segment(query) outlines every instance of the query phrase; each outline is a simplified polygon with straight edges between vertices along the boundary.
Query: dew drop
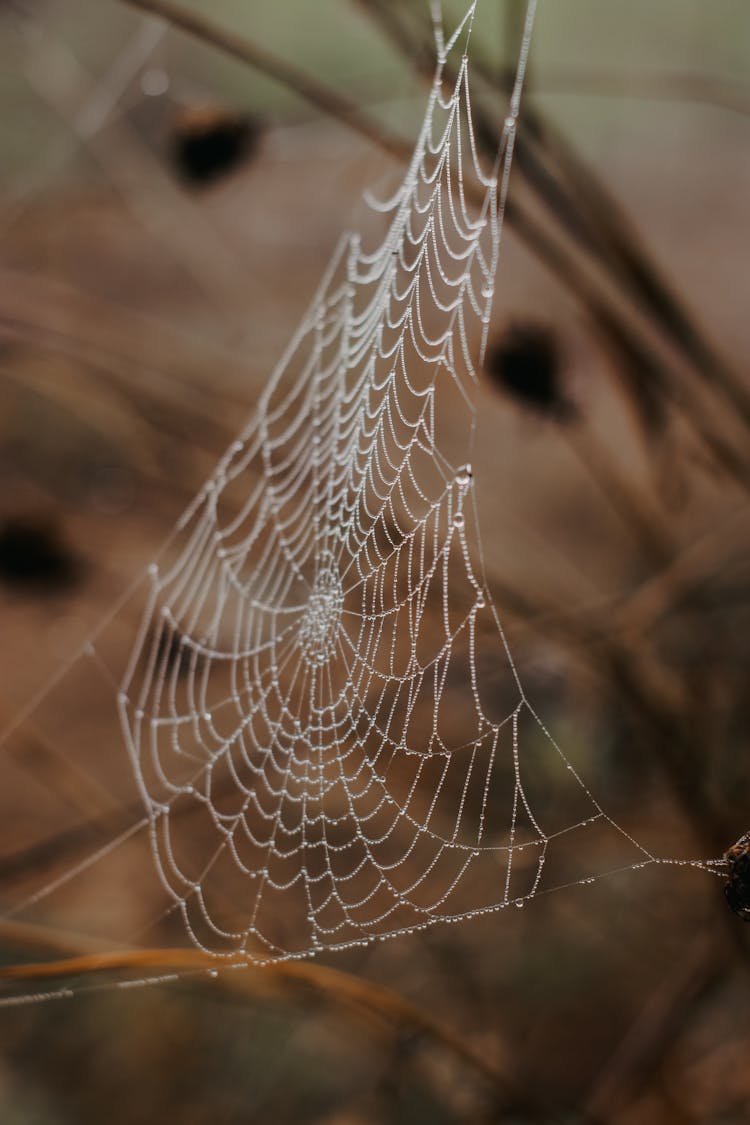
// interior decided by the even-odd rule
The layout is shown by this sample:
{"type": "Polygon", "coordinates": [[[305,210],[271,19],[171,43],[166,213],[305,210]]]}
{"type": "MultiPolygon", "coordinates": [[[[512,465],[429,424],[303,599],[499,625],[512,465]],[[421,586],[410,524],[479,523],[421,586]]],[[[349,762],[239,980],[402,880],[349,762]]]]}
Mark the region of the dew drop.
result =
{"type": "Polygon", "coordinates": [[[473,473],[471,465],[467,464],[460,469],[456,477],[456,481],[459,487],[463,489],[467,488],[471,481],[473,473]]]}

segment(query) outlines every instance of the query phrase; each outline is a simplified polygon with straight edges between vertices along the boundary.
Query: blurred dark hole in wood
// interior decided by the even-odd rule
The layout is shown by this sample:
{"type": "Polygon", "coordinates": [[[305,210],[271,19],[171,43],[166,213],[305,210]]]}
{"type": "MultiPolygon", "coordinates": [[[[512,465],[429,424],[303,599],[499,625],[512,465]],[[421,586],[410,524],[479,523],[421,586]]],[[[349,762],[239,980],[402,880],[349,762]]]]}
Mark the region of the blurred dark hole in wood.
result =
{"type": "Polygon", "coordinates": [[[66,543],[58,526],[47,518],[19,515],[0,520],[0,582],[15,589],[41,594],[65,592],[76,586],[82,577],[83,565],[66,543]]]}
{"type": "Polygon", "coordinates": [[[255,154],[262,127],[257,119],[219,106],[181,106],[173,122],[170,141],[173,164],[182,180],[193,186],[203,186],[219,180],[255,154]]]}
{"type": "Polygon", "coordinates": [[[577,408],[567,395],[564,386],[564,363],[561,346],[555,332],[548,326],[532,322],[522,322],[509,325],[503,335],[490,347],[485,362],[485,369],[495,384],[524,408],[559,422],[571,422],[579,416],[577,408]]]}

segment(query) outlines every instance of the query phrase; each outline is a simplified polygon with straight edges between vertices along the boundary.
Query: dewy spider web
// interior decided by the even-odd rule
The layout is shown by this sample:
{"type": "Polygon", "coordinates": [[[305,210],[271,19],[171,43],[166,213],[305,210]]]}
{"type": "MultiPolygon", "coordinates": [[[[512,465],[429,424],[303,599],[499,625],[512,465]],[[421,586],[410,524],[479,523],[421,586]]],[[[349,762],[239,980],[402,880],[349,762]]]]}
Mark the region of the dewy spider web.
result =
{"type": "MultiPolygon", "coordinates": [[[[461,885],[473,883],[476,861],[494,861],[482,906],[529,898],[539,888],[552,833],[532,811],[520,772],[519,728],[531,716],[521,694],[507,712],[492,718],[477,661],[477,635],[492,616],[484,583],[470,555],[473,473],[464,461],[474,421],[475,362],[483,347],[499,243],[498,182],[480,169],[471,128],[466,54],[450,97],[442,93],[442,66],[471,25],[473,5],[449,44],[442,46],[424,121],[405,180],[391,201],[374,205],[389,219],[384,239],[370,250],[354,234],[344,238],[318,294],[251,425],[236,442],[184,523],[174,562],[151,571],[151,595],[119,698],[123,729],[150,823],[153,852],[164,884],[179,904],[188,932],[202,948],[275,958],[358,941],[473,912],[461,885]],[[217,843],[209,859],[185,854],[177,808],[188,802],[206,822],[217,843]],[[482,202],[472,207],[466,175],[482,202]]],[[[506,121],[501,166],[509,168],[520,78],[513,112],[506,121]]],[[[578,779],[589,824],[604,816],[578,779]]]]}
{"type": "MultiPolygon", "coordinates": [[[[523,692],[487,590],[478,539],[470,452],[475,424],[476,373],[484,346],[533,5],[496,169],[485,175],[476,152],[471,124],[466,46],[474,12],[473,3],[448,43],[437,34],[438,61],[423,124],[408,171],[392,200],[372,204],[386,228],[374,247],[352,234],[343,237],[316,297],[265,392],[254,419],[232,446],[135,592],[141,622],[124,660],[119,611],[80,660],[114,685],[120,724],[145,817],[67,873],[5,912],[29,917],[73,879],[86,885],[94,865],[111,863],[116,850],[146,832],[159,880],[195,944],[213,953],[263,962],[355,944],[524,902],[540,891],[653,859],[607,816],[534,714],[523,692]],[[455,88],[445,93],[443,69],[449,55],[458,55],[455,88]]],[[[86,724],[79,715],[70,743],[86,746],[86,724]]],[[[85,767],[96,775],[95,746],[85,767]]]]}

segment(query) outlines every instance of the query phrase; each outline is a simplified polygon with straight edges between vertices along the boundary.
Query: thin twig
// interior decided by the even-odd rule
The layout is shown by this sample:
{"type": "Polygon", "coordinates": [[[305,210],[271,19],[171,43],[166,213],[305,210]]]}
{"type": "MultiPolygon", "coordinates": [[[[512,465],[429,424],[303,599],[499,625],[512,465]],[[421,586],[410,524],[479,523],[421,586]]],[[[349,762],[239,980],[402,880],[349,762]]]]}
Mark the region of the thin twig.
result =
{"type": "Polygon", "coordinates": [[[400,161],[410,158],[413,148],[410,142],[386,130],[353,102],[303,71],[260,47],[255,43],[224,28],[198,14],[168,0],[120,0],[124,4],[141,12],[166,20],[175,27],[204,43],[208,43],[293,90],[310,104],[348,126],[400,161]]]}
{"type": "MultiPolygon", "coordinates": [[[[523,129],[517,141],[516,163],[547,208],[580,251],[581,243],[603,270],[607,282],[626,282],[641,305],[649,310],[672,343],[700,376],[710,376],[710,388],[720,390],[746,423],[750,426],[750,396],[736,375],[714,353],[654,267],[618,205],[577,154],[541,117],[525,110],[525,117],[543,155],[537,156],[524,139],[523,129]],[[550,152],[558,166],[548,167],[550,152]]],[[[657,375],[665,391],[684,412],[720,465],[746,488],[750,485],[750,468],[709,424],[683,385],[677,394],[671,384],[669,368],[646,343],[644,337],[602,293],[600,284],[592,283],[559,242],[552,241],[514,197],[505,211],[509,224],[566,286],[580,298],[599,328],[616,343],[616,354],[627,359],[626,372],[636,382],[640,394],[652,396],[657,375]],[[642,372],[640,360],[647,360],[642,372]]],[[[425,60],[424,41],[413,37],[394,8],[378,0],[356,0],[379,25],[404,56],[418,65],[427,78],[432,70],[425,60]]],[[[493,115],[474,97],[472,108],[475,131],[484,150],[493,157],[497,147],[497,131],[493,115]]],[[[472,69],[496,89],[496,78],[477,58],[472,69]]],[[[444,72],[448,82],[456,78],[448,63],[444,72]]]]}
{"type": "MultiPolygon", "coordinates": [[[[672,342],[694,367],[697,373],[717,385],[746,424],[750,427],[750,394],[741,378],[723,362],[660,270],[630,218],[599,176],[544,113],[525,100],[523,112],[523,127],[516,142],[515,159],[517,168],[547,207],[575,237],[576,241],[616,274],[638,302],[643,303],[672,342]]],[[[477,50],[471,70],[493,91],[513,83],[507,67],[497,76],[477,50]]],[[[398,26],[383,0],[359,0],[377,14],[394,38],[398,26]]],[[[488,148],[493,151],[495,136],[491,132],[488,148]]],[[[401,45],[408,50],[410,41],[404,37],[401,45]]],[[[480,120],[491,116],[480,108],[480,120]]]]}
{"type": "Polygon", "coordinates": [[[750,395],[739,377],[724,363],[699,329],[694,316],[688,313],[648,252],[643,241],[628,217],[592,169],[578,154],[567,140],[539,111],[527,105],[517,153],[518,166],[533,179],[541,179],[545,186],[542,194],[547,202],[556,200],[574,218],[585,218],[586,224],[595,234],[594,250],[610,268],[616,270],[637,301],[644,304],[665,333],[693,366],[697,374],[719,389],[746,425],[750,428],[750,395]],[[537,144],[540,157],[534,157],[530,142],[537,144]]]}
{"type": "MultiPolygon", "coordinates": [[[[410,158],[414,147],[410,141],[386,129],[349,99],[247,39],[223,28],[203,17],[185,10],[170,0],[120,0],[125,4],[144,13],[161,18],[203,42],[211,45],[250,65],[295,91],[302,98],[369,140],[400,163],[410,158]]],[[[605,331],[612,323],[617,324],[621,335],[631,336],[632,332],[602,293],[601,288],[576,267],[569,253],[546,234],[519,201],[514,199],[506,204],[506,220],[532,251],[574,293],[605,331]]],[[[706,424],[701,411],[697,412],[693,420],[708,450],[721,466],[745,488],[750,488],[750,467],[722,437],[706,424]]],[[[654,356],[650,356],[650,365],[653,369],[660,363],[654,356]]],[[[650,355],[647,345],[642,342],[639,351],[650,355]]],[[[359,0],[371,11],[372,5],[365,0],[359,0]]]]}
{"type": "MultiPolygon", "coordinates": [[[[126,972],[158,977],[173,973],[216,984],[221,982],[228,988],[258,988],[265,992],[270,984],[316,991],[330,1001],[355,1012],[386,1023],[390,1028],[416,1035],[447,1051],[482,1077],[504,1101],[525,1105],[532,1112],[541,1113],[542,1107],[524,1092],[515,1089],[511,1080],[503,1074],[481,1053],[476,1051],[465,1038],[383,985],[314,962],[284,961],[256,966],[245,957],[219,959],[198,949],[155,948],[138,950],[107,950],[82,953],[53,960],[0,967],[0,979],[9,982],[37,982],[51,979],[126,972]],[[210,975],[218,972],[216,982],[210,975]]],[[[17,935],[14,924],[8,929],[0,922],[0,936],[12,941],[28,940],[27,926],[17,935]]],[[[66,950],[73,944],[65,941],[66,950]]]]}

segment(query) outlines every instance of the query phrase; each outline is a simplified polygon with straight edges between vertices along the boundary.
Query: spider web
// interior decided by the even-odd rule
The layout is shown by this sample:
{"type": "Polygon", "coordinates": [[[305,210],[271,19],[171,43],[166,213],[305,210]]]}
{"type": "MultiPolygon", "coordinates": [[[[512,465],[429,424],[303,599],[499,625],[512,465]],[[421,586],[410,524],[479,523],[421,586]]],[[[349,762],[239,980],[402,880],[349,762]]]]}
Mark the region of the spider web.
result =
{"type": "MultiPolygon", "coordinates": [[[[92,867],[112,863],[115,852],[145,836],[168,912],[180,916],[193,943],[212,953],[262,962],[344,947],[525,902],[538,893],[653,858],[607,816],[532,710],[519,681],[487,588],[478,534],[471,450],[476,421],[475,389],[486,336],[533,6],[529,10],[519,69],[495,169],[483,171],[472,132],[466,47],[474,14],[473,3],[447,43],[437,28],[437,65],[421,130],[404,181],[389,201],[369,200],[381,235],[343,236],[321,285],[249,423],[181,520],[165,548],[71,671],[84,686],[94,670],[113,690],[90,709],[117,714],[130,766],[121,791],[135,780],[143,816],[74,868],[5,911],[6,918],[52,910],[72,879],[89,888],[92,867]],[[141,615],[134,639],[121,636],[132,607],[141,615]],[[443,70],[449,57],[456,57],[456,84],[446,91],[443,70]]],[[[100,743],[86,738],[88,713],[67,724],[65,736],[96,778],[100,743]]],[[[45,724],[61,743],[59,712],[51,706],[45,724]]],[[[144,898],[151,911],[159,898],[151,888],[144,898]]]]}

